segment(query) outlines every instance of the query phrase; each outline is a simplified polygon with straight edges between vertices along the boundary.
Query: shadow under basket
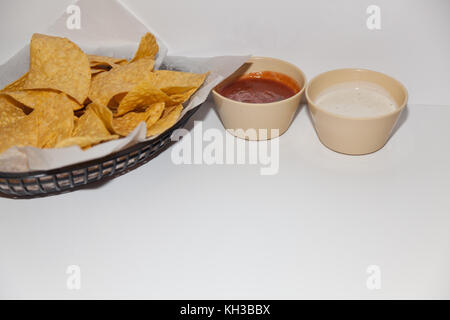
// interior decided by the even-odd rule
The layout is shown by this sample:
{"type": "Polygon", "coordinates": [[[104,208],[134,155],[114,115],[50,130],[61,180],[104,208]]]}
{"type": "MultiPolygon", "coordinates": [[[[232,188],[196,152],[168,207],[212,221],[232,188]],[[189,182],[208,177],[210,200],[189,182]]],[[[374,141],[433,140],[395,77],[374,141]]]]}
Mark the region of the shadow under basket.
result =
{"type": "Polygon", "coordinates": [[[87,185],[114,178],[126,173],[146,163],[158,155],[163,151],[172,143],[171,136],[174,131],[185,126],[188,121],[192,116],[201,106],[199,106],[189,111],[174,126],[166,131],[157,138],[149,141],[141,142],[121,151],[96,159],[52,170],[23,172],[12,173],[8,172],[0,172],[0,192],[11,198],[32,198],[58,194],[73,191],[81,188],[87,185]]]}

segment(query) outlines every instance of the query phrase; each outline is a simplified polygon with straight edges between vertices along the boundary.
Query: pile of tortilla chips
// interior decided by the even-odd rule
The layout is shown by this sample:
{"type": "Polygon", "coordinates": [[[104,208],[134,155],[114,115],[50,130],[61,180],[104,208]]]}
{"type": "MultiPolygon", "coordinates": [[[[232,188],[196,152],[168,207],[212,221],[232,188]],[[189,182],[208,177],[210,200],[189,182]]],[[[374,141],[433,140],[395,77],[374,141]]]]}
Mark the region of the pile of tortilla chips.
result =
{"type": "Polygon", "coordinates": [[[40,148],[57,148],[77,145],[83,148],[88,148],[99,143],[126,136],[141,122],[145,122],[147,127],[147,136],[157,135],[174,125],[177,121],[183,108],[183,104],[204,82],[206,75],[164,70],[153,71],[155,57],[159,49],[155,37],[148,32],[142,38],[134,58],[129,61],[125,59],[85,54],[79,47],[68,39],[38,34],[33,35],[30,46],[30,64],[29,71],[0,91],[0,154],[13,146],[32,146],[40,148]]]}

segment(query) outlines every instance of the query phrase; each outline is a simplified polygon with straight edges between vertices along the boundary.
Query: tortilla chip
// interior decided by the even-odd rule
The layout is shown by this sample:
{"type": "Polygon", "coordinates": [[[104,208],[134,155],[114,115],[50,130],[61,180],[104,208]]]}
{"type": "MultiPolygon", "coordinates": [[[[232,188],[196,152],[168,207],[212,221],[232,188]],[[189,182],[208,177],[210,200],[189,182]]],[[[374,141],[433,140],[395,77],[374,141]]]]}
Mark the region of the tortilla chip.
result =
{"type": "Polygon", "coordinates": [[[24,89],[51,89],[61,91],[72,97],[81,104],[84,102],[88,95],[89,91],[91,76],[89,62],[87,57],[78,46],[66,38],[55,37],[38,34],[34,34],[31,41],[30,48],[30,70],[24,85],[24,89]]]}
{"type": "Polygon", "coordinates": [[[162,116],[164,109],[164,103],[156,103],[149,106],[142,112],[130,112],[121,117],[114,118],[111,110],[105,106],[93,103],[87,107],[97,113],[98,117],[102,119],[105,125],[110,131],[121,135],[126,136],[137,127],[140,122],[145,121],[148,128],[154,124],[162,116]]]}
{"type": "Polygon", "coordinates": [[[114,68],[109,71],[98,74],[92,81],[89,96],[90,100],[103,105],[108,105],[109,101],[117,94],[129,92],[131,90],[140,82],[145,79],[152,70],[155,62],[149,58],[144,58],[134,62],[114,68]]]}
{"type": "Polygon", "coordinates": [[[107,137],[111,135],[101,119],[98,116],[92,109],[88,107],[83,115],[78,119],[77,124],[73,132],[73,137],[82,137],[86,136],[93,137],[107,137]]]}
{"type": "Polygon", "coordinates": [[[117,105],[117,107],[118,107],[122,100],[127,94],[128,93],[122,93],[120,94],[119,94],[115,96],[114,97],[113,99],[117,105]]]}
{"type": "Polygon", "coordinates": [[[126,136],[134,130],[138,126],[140,122],[146,122],[146,125],[153,125],[161,116],[164,109],[164,102],[151,105],[144,111],[140,112],[130,112],[121,117],[113,118],[112,122],[112,126],[115,132],[123,136],[126,136]]]}
{"type": "Polygon", "coordinates": [[[109,131],[105,126],[102,120],[92,108],[88,106],[85,113],[81,117],[76,120],[76,125],[73,131],[72,136],[65,139],[59,142],[56,146],[58,148],[66,147],[76,145],[80,146],[81,148],[85,148],[90,147],[101,142],[117,139],[119,137],[116,135],[111,135],[109,131]]]}
{"type": "Polygon", "coordinates": [[[167,108],[164,108],[164,105],[163,108],[154,110],[153,111],[149,116],[146,121],[146,126],[147,130],[152,126],[163,116],[164,112],[167,108]]]}
{"type": "Polygon", "coordinates": [[[163,112],[162,116],[161,116],[162,118],[165,117],[179,106],[175,105],[174,105],[172,106],[166,107],[163,112]]]}
{"type": "Polygon", "coordinates": [[[118,107],[116,116],[120,116],[125,114],[128,112],[140,109],[158,102],[162,102],[166,103],[171,104],[170,97],[160,90],[154,87],[153,82],[147,79],[137,85],[129,92],[125,96],[120,102],[118,107]]]}
{"type": "Polygon", "coordinates": [[[159,47],[155,38],[151,33],[146,33],[141,39],[138,49],[135,54],[133,58],[130,62],[136,61],[143,58],[149,58],[154,59],[157,54],[159,50],[159,47]]]}
{"type": "Polygon", "coordinates": [[[202,85],[208,73],[202,74],[183,72],[167,70],[158,70],[152,73],[153,78],[154,76],[155,85],[163,91],[169,90],[174,87],[194,87],[198,88],[202,85]]]}
{"type": "Polygon", "coordinates": [[[151,80],[154,86],[162,91],[168,95],[171,99],[174,105],[181,104],[188,100],[195,91],[202,85],[206,78],[207,73],[201,74],[182,72],[166,70],[157,70],[150,75],[151,80]]]}
{"type": "MultiPolygon", "coordinates": [[[[30,108],[34,109],[36,105],[45,105],[48,99],[53,99],[55,95],[61,94],[58,92],[47,90],[21,90],[19,91],[6,91],[2,93],[7,95],[24,105],[30,108]]],[[[80,104],[74,100],[68,97],[67,98],[69,99],[65,99],[64,102],[71,105],[72,110],[78,110],[84,107],[80,104]]]]}
{"type": "Polygon", "coordinates": [[[36,113],[32,112],[30,115],[17,119],[14,123],[10,123],[5,126],[0,126],[0,153],[5,151],[14,146],[32,146],[36,147],[38,143],[37,140],[38,134],[38,123],[36,113]]]}
{"type": "Polygon", "coordinates": [[[14,123],[18,120],[25,117],[26,115],[22,108],[19,108],[8,96],[0,95],[0,127],[7,126],[10,124],[14,123]]]}
{"type": "Polygon", "coordinates": [[[37,146],[41,148],[51,148],[56,146],[61,141],[71,136],[74,126],[73,100],[63,93],[48,92],[48,98],[43,102],[34,106],[34,110],[32,113],[36,114],[38,121],[38,141],[37,146]]]}
{"type": "Polygon", "coordinates": [[[147,132],[147,136],[151,136],[159,134],[165,131],[169,128],[173,126],[178,120],[183,109],[182,104],[178,105],[166,115],[164,116],[151,126],[148,127],[147,132]]]}
{"type": "Polygon", "coordinates": [[[90,104],[89,104],[87,108],[88,109],[95,112],[97,115],[102,121],[105,126],[109,132],[114,133],[114,130],[112,125],[113,119],[113,114],[111,110],[107,107],[103,105],[98,104],[94,102],[90,104]]]}
{"type": "Polygon", "coordinates": [[[90,67],[107,66],[113,67],[113,66],[122,64],[127,62],[127,60],[122,58],[117,58],[105,56],[93,55],[88,54],[87,56],[90,64],[90,67]]]}

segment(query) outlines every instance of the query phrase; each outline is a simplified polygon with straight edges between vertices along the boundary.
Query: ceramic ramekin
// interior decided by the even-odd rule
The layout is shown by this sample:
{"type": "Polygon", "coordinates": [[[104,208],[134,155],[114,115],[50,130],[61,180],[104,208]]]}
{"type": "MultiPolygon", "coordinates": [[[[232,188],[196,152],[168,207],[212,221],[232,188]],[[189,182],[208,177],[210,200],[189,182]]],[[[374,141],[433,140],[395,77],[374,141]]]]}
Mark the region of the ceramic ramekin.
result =
{"type": "Polygon", "coordinates": [[[363,69],[340,69],[323,73],[317,76],[310,81],[306,89],[306,97],[308,105],[318,137],[324,145],[333,150],[341,153],[353,155],[368,154],[376,151],[383,147],[389,138],[396,123],[407,102],[408,96],[406,88],[398,81],[387,75],[374,71],[363,69]],[[354,82],[356,81],[365,81],[374,83],[380,86],[386,90],[396,102],[397,107],[394,111],[380,116],[359,118],[339,115],[330,112],[320,108],[315,102],[320,93],[331,86],[345,82],[354,82]]]}
{"type": "Polygon", "coordinates": [[[299,68],[292,64],[278,59],[265,57],[252,57],[246,64],[216,87],[225,86],[239,77],[249,73],[261,71],[272,71],[282,73],[290,77],[296,81],[301,91],[289,98],[281,101],[269,103],[246,103],[233,100],[225,97],[221,95],[214,89],[212,93],[215,103],[217,112],[225,128],[232,134],[240,138],[251,140],[264,140],[274,138],[284,133],[288,128],[299,106],[300,100],[305,89],[306,81],[305,75],[299,68]]]}

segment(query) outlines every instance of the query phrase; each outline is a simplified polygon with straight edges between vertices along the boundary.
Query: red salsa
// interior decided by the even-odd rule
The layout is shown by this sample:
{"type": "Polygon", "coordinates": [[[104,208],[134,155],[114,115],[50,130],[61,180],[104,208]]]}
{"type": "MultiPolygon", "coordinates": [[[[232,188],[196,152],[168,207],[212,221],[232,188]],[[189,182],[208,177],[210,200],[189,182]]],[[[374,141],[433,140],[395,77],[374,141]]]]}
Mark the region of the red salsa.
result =
{"type": "Polygon", "coordinates": [[[218,93],[230,99],[247,103],[269,103],[283,100],[293,96],[300,91],[300,89],[296,81],[284,74],[270,71],[264,71],[247,74],[222,87],[217,88],[218,93]]]}

